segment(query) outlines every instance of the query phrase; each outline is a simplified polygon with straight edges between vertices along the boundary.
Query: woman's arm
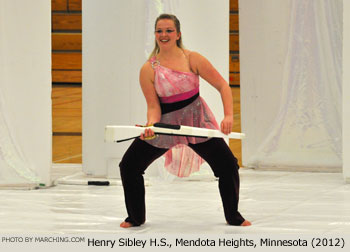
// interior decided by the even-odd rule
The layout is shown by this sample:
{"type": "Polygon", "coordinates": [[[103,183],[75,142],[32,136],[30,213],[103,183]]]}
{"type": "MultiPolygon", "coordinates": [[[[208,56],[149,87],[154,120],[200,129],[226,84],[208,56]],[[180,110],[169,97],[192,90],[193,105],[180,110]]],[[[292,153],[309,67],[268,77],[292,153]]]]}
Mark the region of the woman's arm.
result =
{"type": "Polygon", "coordinates": [[[232,131],[233,121],[233,103],[231,90],[228,84],[225,80],[207,59],[198,53],[194,52],[191,52],[189,57],[192,70],[193,71],[201,76],[205,80],[217,89],[220,93],[223,104],[224,114],[224,118],[221,123],[221,131],[226,134],[228,134],[232,131]]]}
{"type": "MultiPolygon", "coordinates": [[[[139,79],[142,90],[146,100],[147,106],[147,124],[145,125],[152,125],[155,123],[160,121],[161,117],[161,111],[158,97],[153,82],[154,84],[154,72],[149,62],[146,62],[143,66],[140,71],[139,79]]],[[[153,131],[149,130],[145,130],[145,131],[144,135],[140,135],[142,140],[145,138],[151,137],[154,135],[153,131]]]]}

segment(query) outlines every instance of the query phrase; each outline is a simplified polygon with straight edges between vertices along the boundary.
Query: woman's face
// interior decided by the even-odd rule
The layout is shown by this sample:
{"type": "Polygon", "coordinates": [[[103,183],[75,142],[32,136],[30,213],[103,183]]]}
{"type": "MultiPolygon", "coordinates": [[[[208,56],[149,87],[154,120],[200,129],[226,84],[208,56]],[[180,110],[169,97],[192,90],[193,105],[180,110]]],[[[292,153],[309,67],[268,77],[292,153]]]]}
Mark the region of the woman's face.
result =
{"type": "Polygon", "coordinates": [[[159,47],[162,48],[168,48],[173,46],[176,45],[177,40],[180,38],[181,34],[177,32],[174,22],[170,19],[162,19],[157,22],[155,31],[155,35],[156,41],[159,47]]]}

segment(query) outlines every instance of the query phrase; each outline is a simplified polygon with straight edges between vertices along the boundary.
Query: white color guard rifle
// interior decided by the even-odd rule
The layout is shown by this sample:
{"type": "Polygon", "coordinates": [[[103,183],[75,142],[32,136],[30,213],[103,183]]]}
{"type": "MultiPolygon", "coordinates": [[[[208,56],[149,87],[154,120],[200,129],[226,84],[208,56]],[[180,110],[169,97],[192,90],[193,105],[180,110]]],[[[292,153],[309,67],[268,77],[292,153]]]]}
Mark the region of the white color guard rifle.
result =
{"type": "Polygon", "coordinates": [[[138,137],[147,129],[153,130],[156,135],[165,135],[182,136],[186,136],[206,138],[221,138],[242,139],[245,137],[245,133],[240,133],[232,132],[227,135],[218,130],[202,128],[186,126],[179,125],[175,125],[160,123],[156,123],[152,126],[148,126],[144,127],[140,126],[123,126],[107,125],[105,128],[105,142],[117,142],[117,143],[133,139],[138,137]]]}

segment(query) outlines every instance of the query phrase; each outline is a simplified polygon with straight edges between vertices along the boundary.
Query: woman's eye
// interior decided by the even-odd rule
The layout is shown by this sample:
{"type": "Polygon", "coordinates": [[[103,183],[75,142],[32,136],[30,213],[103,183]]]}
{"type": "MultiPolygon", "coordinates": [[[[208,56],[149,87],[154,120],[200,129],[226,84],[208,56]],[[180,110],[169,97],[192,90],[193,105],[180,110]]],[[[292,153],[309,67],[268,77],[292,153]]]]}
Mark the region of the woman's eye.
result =
{"type": "MultiPolygon", "coordinates": [[[[168,29],[166,30],[164,31],[169,34],[175,31],[175,30],[168,29]]],[[[155,32],[159,34],[162,34],[164,32],[161,30],[156,30],[155,32]]]]}

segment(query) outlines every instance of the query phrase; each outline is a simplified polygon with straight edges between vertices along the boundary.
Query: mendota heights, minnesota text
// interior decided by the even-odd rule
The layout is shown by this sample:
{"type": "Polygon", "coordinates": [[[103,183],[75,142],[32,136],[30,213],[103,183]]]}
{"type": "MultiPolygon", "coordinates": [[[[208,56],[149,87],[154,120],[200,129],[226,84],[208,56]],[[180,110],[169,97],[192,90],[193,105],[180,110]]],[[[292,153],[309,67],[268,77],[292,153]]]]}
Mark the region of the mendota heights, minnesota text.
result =
{"type": "Polygon", "coordinates": [[[87,239],[87,245],[90,247],[108,247],[112,248],[117,247],[138,247],[142,248],[149,247],[165,247],[169,248],[176,247],[230,247],[234,248],[245,247],[250,247],[254,248],[259,247],[306,247],[310,246],[314,248],[317,247],[336,247],[345,248],[345,240],[342,238],[322,238],[300,239],[273,239],[267,238],[253,239],[241,238],[237,239],[231,238],[205,239],[201,238],[193,239],[176,238],[172,239],[168,238],[150,238],[146,239],[130,238],[120,238],[116,240],[87,239]]]}

